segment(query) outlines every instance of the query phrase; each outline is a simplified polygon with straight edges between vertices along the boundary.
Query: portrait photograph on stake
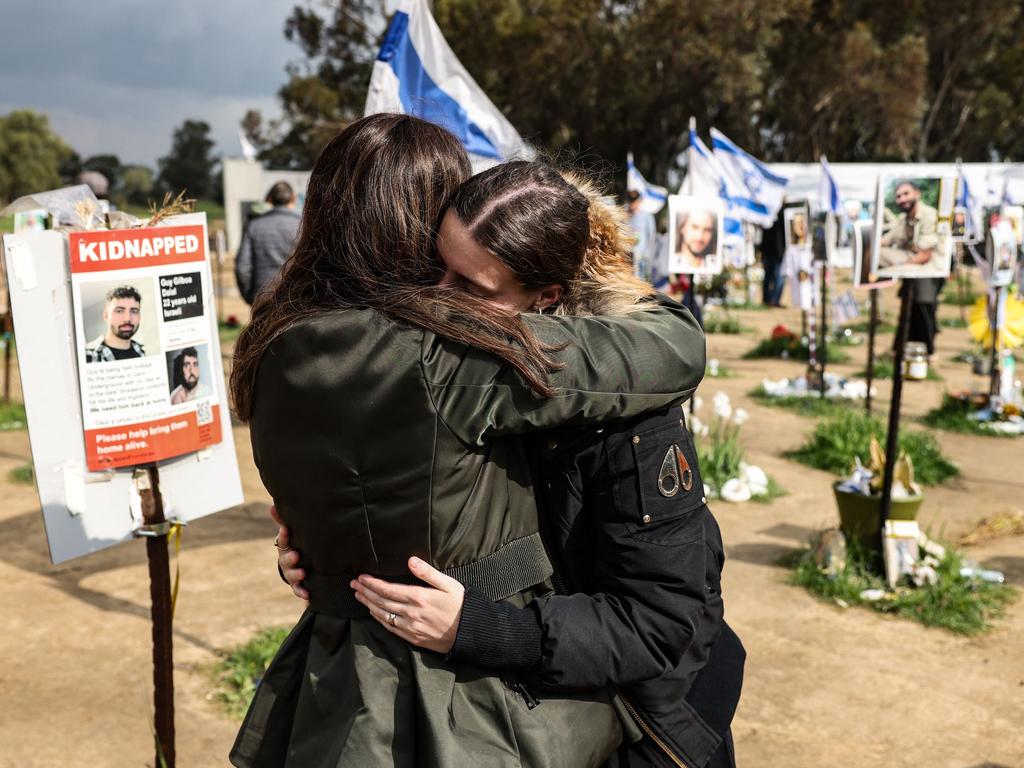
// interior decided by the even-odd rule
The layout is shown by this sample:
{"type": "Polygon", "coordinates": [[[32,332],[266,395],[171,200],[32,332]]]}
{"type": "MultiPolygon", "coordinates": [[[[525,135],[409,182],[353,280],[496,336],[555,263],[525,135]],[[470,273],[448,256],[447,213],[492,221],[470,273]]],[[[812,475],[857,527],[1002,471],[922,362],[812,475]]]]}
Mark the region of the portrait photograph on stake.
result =
{"type": "Polygon", "coordinates": [[[881,278],[947,278],[951,268],[951,225],[956,184],[954,178],[940,177],[913,178],[907,177],[882,177],[879,181],[875,218],[875,243],[872,256],[873,264],[871,271],[881,278]]]}
{"type": "Polygon", "coordinates": [[[669,196],[669,272],[680,274],[713,275],[721,273],[723,266],[723,205],[720,198],[708,196],[669,196]]]}

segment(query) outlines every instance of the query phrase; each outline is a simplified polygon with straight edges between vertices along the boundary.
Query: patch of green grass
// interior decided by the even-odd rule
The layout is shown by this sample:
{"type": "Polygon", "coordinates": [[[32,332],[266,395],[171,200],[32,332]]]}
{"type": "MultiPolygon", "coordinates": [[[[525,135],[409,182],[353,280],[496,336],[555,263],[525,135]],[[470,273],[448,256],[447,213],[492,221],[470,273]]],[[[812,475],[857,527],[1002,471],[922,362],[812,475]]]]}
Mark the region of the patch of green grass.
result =
{"type": "Polygon", "coordinates": [[[828,417],[853,406],[855,401],[844,399],[823,399],[815,394],[804,397],[792,395],[786,396],[773,396],[765,392],[762,384],[747,393],[760,404],[785,409],[799,414],[816,418],[828,417]]]}
{"type": "MultiPolygon", "coordinates": [[[[875,361],[874,368],[874,379],[892,379],[894,370],[892,358],[883,358],[875,361]]],[[[931,365],[929,365],[925,380],[930,381],[942,381],[943,377],[937,373],[931,365]]],[[[861,378],[867,378],[867,370],[866,368],[854,375],[861,378]]],[[[905,376],[903,380],[907,380],[905,376]]]]}
{"type": "Polygon", "coordinates": [[[830,334],[827,342],[829,346],[835,345],[841,347],[853,347],[862,346],[865,342],[865,337],[852,333],[849,335],[844,334],[840,335],[830,334]]]}
{"type": "Polygon", "coordinates": [[[0,403],[0,431],[18,430],[26,428],[26,415],[23,403],[12,401],[8,403],[0,403]]]}
{"type": "Polygon", "coordinates": [[[229,324],[225,322],[219,322],[219,336],[221,344],[224,345],[235,342],[242,331],[243,326],[240,324],[229,324]]]}
{"type": "Polygon", "coordinates": [[[950,358],[950,362],[961,363],[973,363],[974,360],[982,356],[982,351],[978,350],[967,350],[960,352],[950,358]]]}
{"type": "MultiPolygon", "coordinates": [[[[709,427],[709,433],[695,437],[695,445],[702,479],[711,489],[713,495],[717,496],[726,482],[741,475],[741,465],[745,459],[745,451],[739,440],[739,427],[715,417],[709,427]]],[[[786,491],[769,475],[767,493],[753,496],[751,500],[761,503],[770,503],[775,499],[787,494],[786,491]]]]}
{"type": "Polygon", "coordinates": [[[704,332],[710,334],[739,334],[751,331],[750,327],[742,325],[738,319],[729,316],[721,317],[712,316],[704,321],[704,332]]]}
{"type": "MultiPolygon", "coordinates": [[[[222,205],[214,201],[206,200],[197,200],[195,204],[195,213],[206,212],[209,223],[224,219],[224,209],[222,205]]],[[[150,214],[149,206],[144,206],[129,204],[122,207],[122,210],[139,218],[148,218],[150,214]]],[[[153,200],[159,208],[162,199],[158,200],[154,198],[153,200]]]]}
{"type": "Polygon", "coordinates": [[[943,430],[992,437],[1014,438],[1020,435],[1009,434],[987,429],[979,422],[968,417],[968,413],[963,403],[956,398],[944,394],[942,402],[940,406],[928,412],[921,420],[927,426],[943,430]]]}
{"type": "Polygon", "coordinates": [[[962,564],[962,557],[951,549],[935,570],[938,577],[937,584],[915,588],[901,587],[890,593],[879,573],[878,555],[850,546],[845,568],[833,577],[823,572],[813,562],[810,549],[789,562],[793,569],[790,583],[803,587],[824,600],[834,602],[841,600],[848,605],[865,607],[881,613],[889,613],[932,627],[939,627],[954,633],[968,636],[981,634],[991,629],[993,620],[1004,615],[1007,606],[1017,598],[1017,591],[1009,586],[975,581],[961,576],[959,572],[962,564]],[[865,589],[882,589],[887,591],[887,598],[876,601],[866,601],[859,596],[865,589]]]}
{"type": "Polygon", "coordinates": [[[0,232],[11,233],[13,232],[14,222],[14,215],[8,215],[6,216],[0,216],[0,232]]]}
{"type": "Polygon", "coordinates": [[[245,644],[229,652],[223,660],[216,665],[215,672],[218,689],[215,695],[217,699],[221,701],[232,716],[240,718],[245,714],[257,687],[271,661],[290,631],[290,627],[273,627],[261,631],[245,644]]]}
{"type": "Polygon", "coordinates": [[[753,311],[761,311],[773,308],[759,302],[747,302],[731,303],[730,301],[727,305],[730,310],[753,311]]]}
{"type": "MultiPolygon", "coordinates": [[[[828,471],[838,475],[845,475],[854,464],[856,456],[867,463],[871,438],[875,437],[884,447],[886,428],[878,418],[869,416],[858,410],[844,409],[818,423],[807,442],[799,448],[785,453],[786,457],[812,467],[828,471]]],[[[907,453],[913,463],[916,480],[924,485],[936,485],[959,474],[959,468],[944,456],[933,436],[918,430],[900,429],[898,447],[907,453]]]]}
{"type": "Polygon", "coordinates": [[[705,375],[706,378],[719,379],[735,378],[735,373],[730,369],[720,364],[713,375],[710,368],[706,368],[705,375]]]}
{"type": "Polygon", "coordinates": [[[940,318],[938,323],[941,328],[948,328],[953,329],[966,328],[968,324],[966,320],[959,317],[954,317],[950,318],[940,318]]]}
{"type": "MultiPolygon", "coordinates": [[[[789,337],[780,337],[764,339],[753,348],[743,355],[743,359],[780,358],[807,361],[809,357],[809,348],[801,344],[800,340],[789,337]]],[[[838,363],[847,362],[850,356],[829,343],[827,347],[827,363],[838,363]]]]}
{"type": "Polygon", "coordinates": [[[941,300],[943,304],[955,306],[969,306],[974,304],[980,296],[970,289],[964,290],[961,297],[954,284],[948,284],[942,294],[941,300]]]}
{"type": "MultiPolygon", "coordinates": [[[[844,326],[854,332],[868,334],[870,327],[870,320],[866,319],[844,326]]],[[[895,325],[886,317],[882,317],[876,327],[876,333],[888,333],[895,332],[895,325]]]]}
{"type": "Polygon", "coordinates": [[[33,463],[27,463],[9,471],[7,477],[8,481],[14,484],[20,484],[29,485],[34,484],[35,480],[33,463]]]}
{"type": "Polygon", "coordinates": [[[768,475],[768,488],[767,493],[752,496],[752,501],[757,503],[764,504],[772,503],[776,499],[788,495],[788,492],[772,477],[768,475]]]}

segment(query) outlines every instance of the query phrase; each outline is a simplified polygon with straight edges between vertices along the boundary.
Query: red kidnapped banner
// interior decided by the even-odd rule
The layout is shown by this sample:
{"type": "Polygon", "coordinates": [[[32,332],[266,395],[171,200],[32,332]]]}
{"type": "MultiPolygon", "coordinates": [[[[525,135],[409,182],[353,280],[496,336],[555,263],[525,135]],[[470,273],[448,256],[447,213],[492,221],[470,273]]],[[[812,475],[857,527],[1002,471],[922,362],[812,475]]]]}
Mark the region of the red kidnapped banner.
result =
{"type": "Polygon", "coordinates": [[[71,233],[69,237],[71,272],[78,273],[139,268],[205,260],[205,229],[201,226],[186,226],[148,228],[125,230],[102,230],[71,233]]]}

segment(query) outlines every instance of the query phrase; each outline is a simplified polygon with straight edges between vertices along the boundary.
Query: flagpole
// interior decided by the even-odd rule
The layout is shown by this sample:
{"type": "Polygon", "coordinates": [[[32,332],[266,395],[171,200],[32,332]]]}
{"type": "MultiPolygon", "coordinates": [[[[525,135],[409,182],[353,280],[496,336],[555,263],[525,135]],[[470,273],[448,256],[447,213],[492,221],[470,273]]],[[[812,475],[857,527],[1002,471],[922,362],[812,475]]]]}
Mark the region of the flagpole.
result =
{"type": "MultiPolygon", "coordinates": [[[[694,177],[693,170],[695,166],[694,162],[695,150],[693,144],[692,137],[696,131],[696,120],[694,116],[690,116],[688,126],[689,130],[688,135],[689,140],[688,155],[688,164],[686,182],[687,194],[692,196],[694,193],[694,177]]],[[[689,286],[690,298],[694,305],[699,305],[699,300],[697,292],[695,288],[696,275],[691,274],[689,280],[689,286]]],[[[690,398],[690,405],[691,423],[696,410],[696,393],[690,398]]],[[[674,226],[674,223],[669,219],[669,227],[674,226]]]]}
{"type": "MultiPolygon", "coordinates": [[[[694,195],[694,181],[693,177],[694,159],[695,150],[692,141],[690,141],[688,151],[688,166],[686,183],[687,189],[686,195],[694,195]]],[[[689,131],[688,136],[694,135],[696,131],[696,119],[692,115],[689,119],[689,131]]]]}

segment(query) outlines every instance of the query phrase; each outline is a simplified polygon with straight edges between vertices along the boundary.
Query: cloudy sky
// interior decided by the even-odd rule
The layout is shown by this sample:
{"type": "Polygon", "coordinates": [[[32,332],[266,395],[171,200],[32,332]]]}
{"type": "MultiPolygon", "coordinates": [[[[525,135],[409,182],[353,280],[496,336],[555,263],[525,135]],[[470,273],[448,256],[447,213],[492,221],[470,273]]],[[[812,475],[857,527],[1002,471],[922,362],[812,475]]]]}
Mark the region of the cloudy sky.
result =
{"type": "Polygon", "coordinates": [[[0,115],[16,108],[31,108],[48,114],[55,131],[83,157],[101,153],[116,153],[122,162],[152,165],[169,150],[172,131],[186,119],[200,119],[210,123],[219,154],[240,156],[237,134],[240,119],[248,108],[261,108],[265,116],[277,113],[276,91],[285,80],[285,63],[300,58],[300,50],[283,37],[284,20],[297,0],[190,0],[178,4],[147,0],[3,0],[0,22],[5,32],[0,50],[0,115]]]}

